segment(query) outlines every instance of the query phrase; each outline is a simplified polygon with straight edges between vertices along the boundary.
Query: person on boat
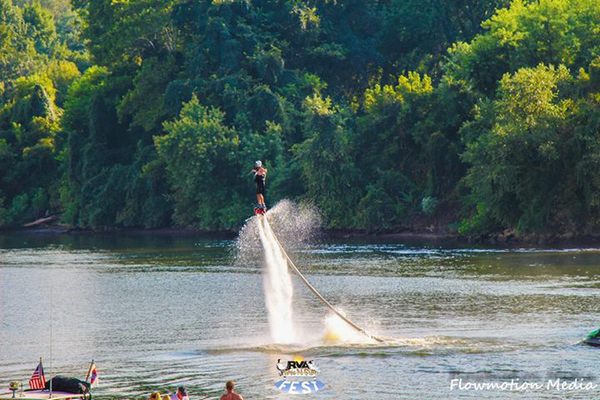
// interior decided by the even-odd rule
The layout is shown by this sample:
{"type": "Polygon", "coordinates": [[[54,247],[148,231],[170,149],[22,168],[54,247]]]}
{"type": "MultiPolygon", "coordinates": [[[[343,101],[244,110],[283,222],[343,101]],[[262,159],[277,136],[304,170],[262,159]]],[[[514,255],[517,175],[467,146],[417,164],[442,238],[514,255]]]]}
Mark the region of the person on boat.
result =
{"type": "Polygon", "coordinates": [[[188,395],[187,390],[184,386],[180,386],[179,388],[178,386],[177,392],[172,395],[171,396],[170,400],[189,400],[189,396],[188,395]]]}
{"type": "Polygon", "coordinates": [[[220,399],[221,400],[243,400],[243,397],[239,394],[234,391],[235,383],[232,381],[228,381],[225,386],[227,393],[222,395],[220,399]]]}
{"type": "Polygon", "coordinates": [[[258,206],[261,210],[266,210],[265,197],[264,199],[265,191],[265,182],[267,173],[267,169],[265,168],[260,160],[255,162],[255,166],[251,172],[254,173],[254,180],[256,184],[256,195],[258,206]]]}

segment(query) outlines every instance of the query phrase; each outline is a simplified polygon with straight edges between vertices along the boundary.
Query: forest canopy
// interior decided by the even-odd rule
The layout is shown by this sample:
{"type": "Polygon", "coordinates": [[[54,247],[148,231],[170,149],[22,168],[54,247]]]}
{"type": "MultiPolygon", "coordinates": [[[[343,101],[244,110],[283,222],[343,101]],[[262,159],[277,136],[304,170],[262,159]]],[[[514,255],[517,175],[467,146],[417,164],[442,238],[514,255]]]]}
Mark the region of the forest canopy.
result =
{"type": "Polygon", "coordinates": [[[71,226],[89,229],[183,227],[214,230],[237,229],[251,211],[255,193],[249,170],[259,158],[269,168],[267,203],[286,198],[310,202],[320,209],[327,228],[377,231],[429,228],[469,235],[483,235],[508,229],[518,232],[599,233],[600,225],[600,3],[596,0],[387,0],[383,1],[225,0],[0,0],[0,226],[13,227],[52,213],[71,226]]]}

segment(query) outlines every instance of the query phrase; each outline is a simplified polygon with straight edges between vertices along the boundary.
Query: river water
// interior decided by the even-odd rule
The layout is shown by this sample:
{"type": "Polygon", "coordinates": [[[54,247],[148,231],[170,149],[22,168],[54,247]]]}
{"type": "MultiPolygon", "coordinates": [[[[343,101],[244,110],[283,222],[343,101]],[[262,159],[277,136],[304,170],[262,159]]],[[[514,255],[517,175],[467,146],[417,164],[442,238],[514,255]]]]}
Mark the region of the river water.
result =
{"type": "Polygon", "coordinates": [[[322,243],[290,253],[316,288],[357,323],[387,341],[383,344],[344,344],[323,340],[327,310],[294,276],[294,324],[301,333],[297,344],[279,345],[271,342],[260,265],[234,262],[235,241],[144,235],[43,235],[3,234],[0,239],[0,388],[13,379],[28,380],[41,355],[48,376],[60,373],[83,378],[91,359],[96,360],[101,382],[94,394],[99,398],[141,398],[156,390],[172,390],[183,383],[195,399],[218,398],[226,380],[235,379],[239,391],[248,399],[305,398],[341,399],[454,398],[490,399],[523,398],[598,398],[600,394],[598,372],[600,349],[576,343],[600,323],[600,249],[508,249],[472,248],[347,241],[322,243]],[[279,379],[275,365],[278,359],[290,360],[296,357],[312,360],[320,367],[319,379],[327,385],[320,393],[296,397],[279,393],[273,385],[279,379]],[[463,386],[475,382],[508,382],[544,384],[544,389],[516,390],[460,390],[450,384],[461,378],[463,386]],[[558,379],[562,383],[583,382],[595,387],[559,390],[546,383],[558,379]]]}

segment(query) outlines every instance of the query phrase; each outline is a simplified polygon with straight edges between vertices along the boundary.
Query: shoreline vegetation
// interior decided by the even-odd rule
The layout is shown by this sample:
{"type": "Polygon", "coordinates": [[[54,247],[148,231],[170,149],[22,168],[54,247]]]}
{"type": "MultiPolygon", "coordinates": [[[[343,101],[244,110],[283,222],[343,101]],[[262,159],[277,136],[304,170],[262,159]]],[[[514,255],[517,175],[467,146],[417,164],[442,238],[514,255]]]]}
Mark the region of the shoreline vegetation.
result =
{"type": "MultiPolygon", "coordinates": [[[[490,245],[496,248],[533,247],[539,246],[544,247],[573,248],[596,247],[600,248],[600,235],[584,234],[534,234],[520,235],[508,230],[494,234],[475,236],[468,236],[446,231],[438,230],[430,226],[421,228],[407,227],[376,232],[358,229],[325,229],[320,231],[318,235],[319,240],[362,240],[424,245],[458,246],[465,245],[490,245]]],[[[172,227],[148,229],[138,228],[108,228],[101,231],[97,230],[76,228],[61,224],[46,224],[34,227],[8,228],[0,229],[0,234],[7,233],[14,233],[26,235],[119,235],[170,237],[192,237],[218,239],[236,239],[239,232],[235,230],[206,230],[178,227],[172,227]]]]}
{"type": "Polygon", "coordinates": [[[452,237],[501,243],[561,241],[600,236],[600,2],[596,0],[470,0],[458,2],[415,0],[312,2],[301,0],[166,0],[162,1],[0,0],[0,228],[16,227],[52,215],[60,215],[59,224],[95,231],[184,227],[200,231],[236,231],[243,223],[254,195],[249,169],[260,159],[269,170],[266,199],[272,205],[283,199],[310,203],[322,212],[324,229],[333,232],[384,234],[430,238],[452,237]]]}

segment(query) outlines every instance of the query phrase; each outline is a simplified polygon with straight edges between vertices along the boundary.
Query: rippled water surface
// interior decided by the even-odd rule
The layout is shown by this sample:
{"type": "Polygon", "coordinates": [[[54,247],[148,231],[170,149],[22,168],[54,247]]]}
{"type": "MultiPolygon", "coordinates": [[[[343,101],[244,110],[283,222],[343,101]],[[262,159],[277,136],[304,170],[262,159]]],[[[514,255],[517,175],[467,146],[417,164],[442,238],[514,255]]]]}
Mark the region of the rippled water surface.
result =
{"type": "Polygon", "coordinates": [[[7,387],[10,380],[27,380],[41,355],[48,375],[60,373],[84,377],[90,359],[97,361],[101,382],[95,393],[98,397],[137,397],[186,384],[194,399],[219,397],[225,380],[234,379],[246,399],[290,398],[274,390],[277,360],[300,356],[317,362],[326,390],[303,398],[351,399],[396,398],[599,398],[600,389],[585,390],[490,391],[450,391],[450,380],[503,382],[511,379],[546,383],[548,379],[581,380],[599,385],[598,372],[599,349],[576,343],[588,332],[600,325],[600,250],[446,248],[385,243],[323,243],[310,248],[290,251],[309,279],[321,293],[359,324],[387,340],[383,345],[346,345],[323,342],[324,321],[328,310],[295,278],[294,307],[296,324],[304,341],[286,346],[270,343],[260,265],[234,262],[234,241],[160,236],[106,235],[52,236],[3,234],[0,239],[0,387],[7,387]]]}

